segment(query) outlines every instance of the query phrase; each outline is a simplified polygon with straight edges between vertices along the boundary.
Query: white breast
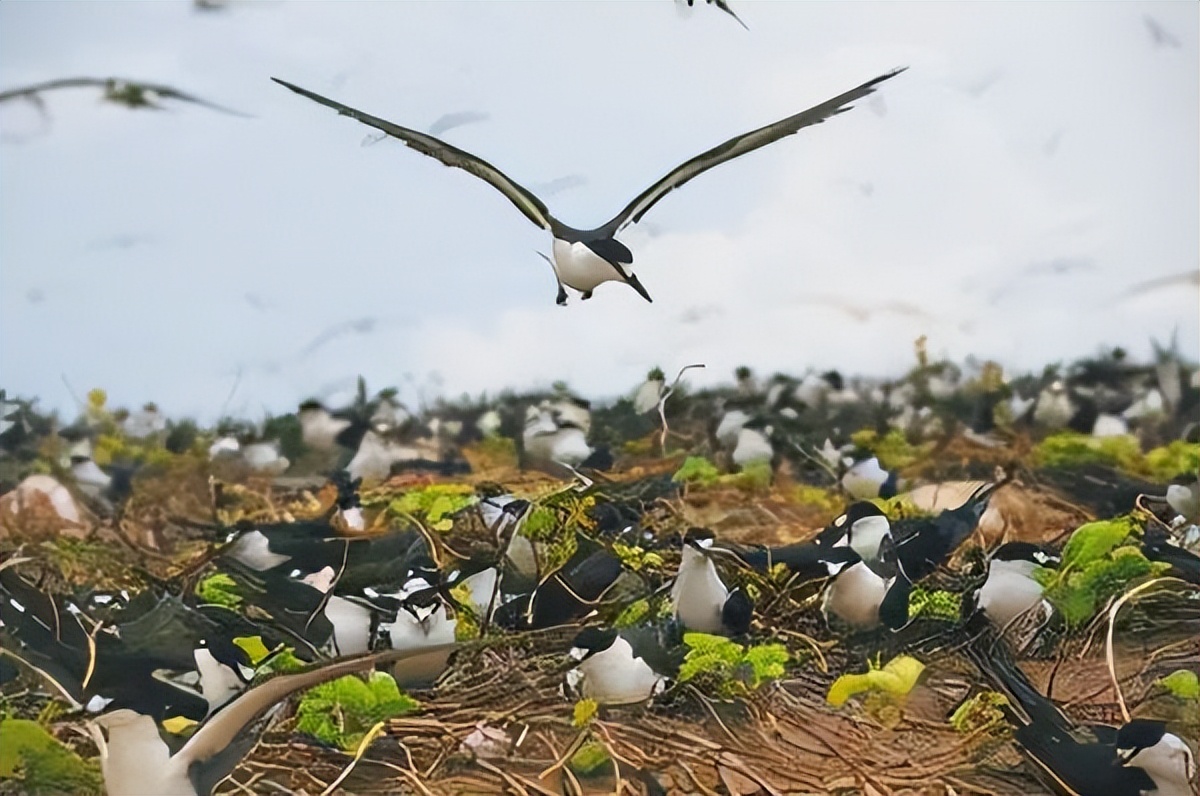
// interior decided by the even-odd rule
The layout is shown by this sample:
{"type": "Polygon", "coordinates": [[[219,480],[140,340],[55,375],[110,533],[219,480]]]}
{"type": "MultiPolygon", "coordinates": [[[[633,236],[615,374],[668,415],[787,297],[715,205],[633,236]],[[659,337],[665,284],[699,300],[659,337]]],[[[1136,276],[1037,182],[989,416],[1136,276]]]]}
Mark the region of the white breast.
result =
{"type": "Polygon", "coordinates": [[[711,560],[690,548],[685,548],[678,575],[672,588],[671,595],[677,618],[690,630],[705,633],[722,633],[721,611],[728,596],[728,589],[721,580],[711,560]]]}
{"type": "Polygon", "coordinates": [[[664,678],[656,673],[641,658],[635,658],[631,647],[625,639],[618,637],[611,647],[590,657],[581,663],[577,670],[582,676],[579,682],[579,689],[584,697],[596,700],[599,704],[629,704],[647,700],[659,690],[664,682],[664,678]]]}
{"type": "Polygon", "coordinates": [[[331,596],[326,606],[325,615],[334,627],[334,641],[340,655],[361,654],[370,650],[370,638],[371,616],[367,608],[337,596],[331,596]]]}
{"type": "Polygon", "coordinates": [[[738,434],[736,446],[732,454],[733,462],[740,467],[756,461],[770,461],[775,453],[768,438],[761,432],[755,429],[742,428],[738,434]]]}
{"type": "Polygon", "coordinates": [[[986,613],[993,623],[1001,627],[1008,625],[1012,620],[1038,603],[1043,595],[1043,587],[1031,578],[1031,574],[1035,565],[1027,561],[992,561],[989,566],[989,576],[978,593],[978,607],[986,613]]]}
{"type": "Polygon", "coordinates": [[[1190,749],[1180,738],[1170,733],[1165,733],[1160,741],[1153,746],[1139,751],[1125,764],[1142,768],[1155,783],[1157,789],[1146,792],[1155,796],[1193,796],[1192,782],[1195,774],[1195,766],[1190,749]]]}
{"type": "Polygon", "coordinates": [[[826,590],[823,609],[827,614],[832,613],[844,622],[863,628],[873,627],[879,624],[879,608],[887,592],[887,583],[872,571],[861,561],[844,570],[826,590]]]}
{"type": "Polygon", "coordinates": [[[583,243],[570,243],[556,238],[553,242],[553,264],[560,281],[571,288],[584,292],[590,291],[603,282],[617,280],[621,278],[615,267],[597,255],[583,243]]]}
{"type": "Polygon", "coordinates": [[[184,772],[179,772],[169,759],[169,750],[159,735],[154,719],[141,715],[135,721],[108,729],[106,756],[102,756],[102,767],[107,792],[127,796],[195,796],[196,792],[184,772]]]}

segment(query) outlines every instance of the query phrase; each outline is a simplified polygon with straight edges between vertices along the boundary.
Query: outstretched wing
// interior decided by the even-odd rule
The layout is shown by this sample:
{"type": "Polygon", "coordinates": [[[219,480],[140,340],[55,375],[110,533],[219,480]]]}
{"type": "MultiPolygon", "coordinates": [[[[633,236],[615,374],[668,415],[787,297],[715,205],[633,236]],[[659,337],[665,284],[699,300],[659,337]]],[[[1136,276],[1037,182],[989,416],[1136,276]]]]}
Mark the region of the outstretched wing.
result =
{"type": "Polygon", "coordinates": [[[272,80],[297,93],[400,140],[410,147],[423,154],[434,158],[447,166],[461,169],[483,180],[498,190],[528,218],[542,229],[551,229],[554,222],[546,206],[528,190],[519,185],[489,163],[428,134],[400,126],[326,98],[277,78],[272,80]]]}
{"type": "MultiPolygon", "coordinates": [[[[415,649],[392,650],[324,663],[298,673],[278,675],[246,691],[204,722],[177,754],[178,762],[190,770],[192,766],[204,767],[205,763],[211,761],[237,739],[240,733],[273,706],[293,693],[345,675],[369,670],[377,664],[395,662],[403,665],[405,659],[457,649],[459,644],[452,643],[415,649]]],[[[223,777],[240,760],[219,760],[228,768],[217,780],[223,777]]]]}
{"type": "Polygon", "coordinates": [[[610,238],[630,223],[637,223],[650,208],[669,193],[709,169],[797,132],[806,127],[820,123],[829,118],[850,109],[848,104],[872,94],[878,84],[902,72],[904,67],[884,74],[830,100],[777,122],[735,137],[683,163],[647,189],[599,230],[610,238]]]}
{"type": "Polygon", "coordinates": [[[0,91],[0,102],[38,94],[45,91],[66,88],[97,86],[102,87],[107,84],[107,80],[103,78],[63,78],[43,82],[15,89],[0,91]]]}
{"type": "Polygon", "coordinates": [[[162,97],[192,103],[219,112],[244,118],[255,118],[251,115],[247,114],[165,85],[149,83],[145,84],[138,84],[142,90],[152,92],[162,97]]]}

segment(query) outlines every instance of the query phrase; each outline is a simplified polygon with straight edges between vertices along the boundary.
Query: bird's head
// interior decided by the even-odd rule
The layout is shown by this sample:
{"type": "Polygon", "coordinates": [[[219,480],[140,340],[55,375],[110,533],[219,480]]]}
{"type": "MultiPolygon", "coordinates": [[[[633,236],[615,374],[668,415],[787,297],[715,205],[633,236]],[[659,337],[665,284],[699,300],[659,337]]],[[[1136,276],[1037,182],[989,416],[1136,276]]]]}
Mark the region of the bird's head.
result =
{"type": "Polygon", "coordinates": [[[616,640],[619,632],[614,628],[587,627],[580,631],[572,642],[572,646],[568,654],[571,659],[577,662],[581,662],[594,655],[610,648],[616,640]]]}

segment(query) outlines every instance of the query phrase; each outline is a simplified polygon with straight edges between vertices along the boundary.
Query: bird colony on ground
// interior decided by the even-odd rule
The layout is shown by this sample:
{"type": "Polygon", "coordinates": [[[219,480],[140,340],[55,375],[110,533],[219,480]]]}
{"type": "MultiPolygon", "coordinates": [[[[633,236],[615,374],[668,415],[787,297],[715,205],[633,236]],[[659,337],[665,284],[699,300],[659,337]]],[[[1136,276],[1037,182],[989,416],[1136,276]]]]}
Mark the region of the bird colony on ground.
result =
{"type": "Polygon", "coordinates": [[[997,366],[930,362],[919,346],[916,366],[891,383],[849,379],[836,372],[761,378],[742,368],[732,386],[695,392],[656,369],[623,399],[595,406],[566,389],[407,408],[391,388],[372,395],[360,379],[358,399],[339,410],[308,400],[293,414],[202,429],[154,407],[114,411],[97,389],[71,424],[20,398],[2,401],[0,625],[5,792],[146,794],[391,792],[640,793],[1192,793],[1200,647],[1200,459],[1197,370],[1164,351],[1154,364],[1131,363],[1120,350],[1033,376],[1006,378],[997,366]]]}

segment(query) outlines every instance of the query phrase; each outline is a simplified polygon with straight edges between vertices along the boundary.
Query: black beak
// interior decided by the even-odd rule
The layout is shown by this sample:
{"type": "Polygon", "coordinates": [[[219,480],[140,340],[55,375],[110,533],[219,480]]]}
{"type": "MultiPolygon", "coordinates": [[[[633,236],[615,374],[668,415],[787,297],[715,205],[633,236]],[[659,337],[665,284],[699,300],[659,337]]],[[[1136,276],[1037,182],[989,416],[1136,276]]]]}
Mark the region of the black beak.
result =
{"type": "Polygon", "coordinates": [[[647,291],[634,274],[630,274],[625,280],[627,284],[634,288],[648,303],[653,301],[647,291]]]}

